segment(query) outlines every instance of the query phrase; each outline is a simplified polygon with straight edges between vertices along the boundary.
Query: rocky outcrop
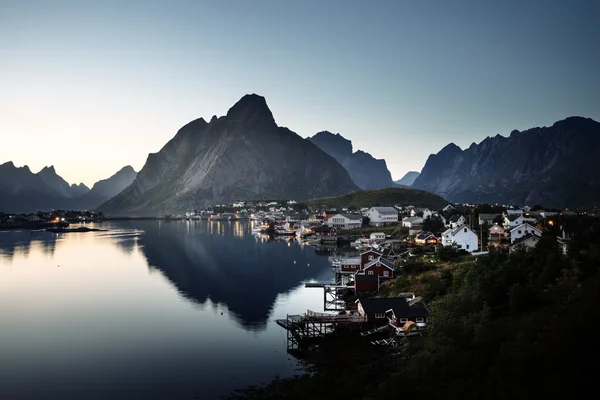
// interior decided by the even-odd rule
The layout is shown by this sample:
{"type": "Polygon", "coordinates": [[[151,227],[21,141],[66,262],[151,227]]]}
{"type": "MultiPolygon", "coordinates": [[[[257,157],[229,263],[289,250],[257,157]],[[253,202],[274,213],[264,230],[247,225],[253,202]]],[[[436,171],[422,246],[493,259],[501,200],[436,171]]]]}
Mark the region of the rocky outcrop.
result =
{"type": "Polygon", "coordinates": [[[335,158],[348,172],[354,183],[362,189],[366,190],[391,187],[395,186],[385,161],[381,159],[376,159],[369,154],[360,150],[353,152],[352,142],[339,134],[334,134],[327,131],[322,131],[313,136],[308,139],[328,154],[335,158]]]}
{"type": "Polygon", "coordinates": [[[420,174],[416,171],[409,171],[399,180],[395,181],[396,184],[401,186],[405,186],[407,187],[412,185],[416,179],[420,174]]]}
{"type": "Polygon", "coordinates": [[[600,124],[594,120],[578,117],[571,117],[554,124],[550,127],[535,128],[520,132],[515,130],[507,137],[500,136],[490,137],[463,150],[451,143],[438,153],[429,157],[420,175],[415,181],[412,187],[436,193],[453,202],[517,204],[539,204],[552,207],[587,207],[600,205],[600,177],[595,166],[600,156],[600,124]]]}
{"type": "Polygon", "coordinates": [[[230,109],[225,117],[212,117],[210,123],[200,118],[185,125],[177,133],[159,152],[150,155],[132,185],[100,207],[101,211],[112,214],[133,215],[153,215],[164,212],[169,213],[182,212],[200,207],[238,200],[277,198],[307,199],[317,197],[342,194],[357,189],[342,166],[318,147],[286,128],[278,127],[263,97],[254,94],[245,96],[230,109]]]}

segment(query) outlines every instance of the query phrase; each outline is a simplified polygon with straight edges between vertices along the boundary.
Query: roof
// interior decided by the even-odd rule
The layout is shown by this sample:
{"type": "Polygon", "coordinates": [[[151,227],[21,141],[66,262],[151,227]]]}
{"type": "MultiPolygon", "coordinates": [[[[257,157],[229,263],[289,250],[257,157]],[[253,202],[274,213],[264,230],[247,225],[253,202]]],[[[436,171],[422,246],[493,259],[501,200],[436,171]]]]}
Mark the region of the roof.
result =
{"type": "Polygon", "coordinates": [[[379,258],[373,260],[367,263],[363,268],[363,270],[365,270],[378,263],[382,264],[383,265],[392,270],[394,269],[394,263],[389,260],[388,259],[379,257],[379,258]]]}
{"type": "Polygon", "coordinates": [[[519,218],[523,216],[521,214],[515,215],[516,214],[512,214],[505,217],[510,221],[514,221],[519,218]]]}
{"type": "Polygon", "coordinates": [[[495,218],[500,216],[500,214],[492,214],[483,213],[479,214],[479,219],[482,220],[491,220],[495,219],[495,218]]]}
{"type": "Polygon", "coordinates": [[[320,226],[313,228],[313,231],[316,232],[329,232],[336,229],[333,227],[323,226],[320,226]]]}
{"type": "Polygon", "coordinates": [[[348,214],[344,213],[342,214],[338,214],[348,219],[353,220],[357,220],[362,222],[362,218],[364,218],[360,215],[354,214],[348,214]]]}
{"type": "Polygon", "coordinates": [[[397,213],[398,211],[393,207],[371,207],[376,211],[382,213],[397,213]]]}
{"type": "Polygon", "coordinates": [[[385,236],[385,233],[381,232],[374,232],[372,233],[371,234],[371,235],[375,235],[379,236],[381,235],[385,236]]]}
{"type": "Polygon", "coordinates": [[[387,256],[390,255],[394,255],[396,254],[393,249],[389,248],[386,248],[385,250],[384,248],[383,255],[387,256]]]}
{"type": "Polygon", "coordinates": [[[361,253],[359,254],[361,255],[371,252],[376,253],[380,255],[384,254],[381,251],[373,249],[374,248],[368,248],[368,249],[364,251],[361,253]]]}
{"type": "Polygon", "coordinates": [[[511,229],[510,232],[512,232],[520,228],[525,227],[525,226],[533,229],[541,233],[541,232],[539,229],[528,223],[523,223],[511,229]]]}
{"type": "Polygon", "coordinates": [[[461,225],[463,226],[456,227],[452,232],[452,234],[453,236],[460,231],[464,229],[467,229],[472,232],[475,233],[468,225],[461,225]]]}
{"type": "Polygon", "coordinates": [[[423,239],[423,240],[428,238],[434,236],[432,232],[427,231],[423,231],[425,232],[422,232],[418,235],[417,235],[416,239],[423,239]]]}
{"type": "Polygon", "coordinates": [[[392,308],[396,317],[426,317],[428,314],[422,303],[416,303],[412,306],[410,306],[406,298],[402,297],[398,297],[394,298],[373,298],[361,299],[359,300],[365,313],[367,314],[384,313],[392,308]]]}
{"type": "Polygon", "coordinates": [[[409,222],[414,223],[423,222],[423,218],[419,217],[406,217],[402,219],[402,222],[409,222]]]}
{"type": "Polygon", "coordinates": [[[528,234],[518,239],[513,243],[509,246],[512,247],[525,243],[524,242],[531,240],[529,239],[534,239],[534,241],[539,241],[540,239],[540,237],[530,234],[528,234]]]}
{"type": "Polygon", "coordinates": [[[461,215],[455,214],[450,217],[449,222],[453,222],[452,223],[456,222],[460,219],[461,215]]]}

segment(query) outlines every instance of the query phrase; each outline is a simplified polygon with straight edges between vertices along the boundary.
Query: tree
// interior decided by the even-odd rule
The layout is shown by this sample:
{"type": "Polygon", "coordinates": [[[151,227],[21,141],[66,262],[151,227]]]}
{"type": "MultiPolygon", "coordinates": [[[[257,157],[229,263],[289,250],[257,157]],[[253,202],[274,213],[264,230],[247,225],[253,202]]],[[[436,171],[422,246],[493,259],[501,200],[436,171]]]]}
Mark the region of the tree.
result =
{"type": "Polygon", "coordinates": [[[428,231],[436,233],[444,230],[444,226],[443,222],[439,216],[434,216],[432,217],[428,217],[423,221],[422,228],[424,231],[428,231]]]}
{"type": "Polygon", "coordinates": [[[362,225],[364,226],[368,226],[370,222],[370,218],[367,216],[363,216],[362,221],[362,225]]]}

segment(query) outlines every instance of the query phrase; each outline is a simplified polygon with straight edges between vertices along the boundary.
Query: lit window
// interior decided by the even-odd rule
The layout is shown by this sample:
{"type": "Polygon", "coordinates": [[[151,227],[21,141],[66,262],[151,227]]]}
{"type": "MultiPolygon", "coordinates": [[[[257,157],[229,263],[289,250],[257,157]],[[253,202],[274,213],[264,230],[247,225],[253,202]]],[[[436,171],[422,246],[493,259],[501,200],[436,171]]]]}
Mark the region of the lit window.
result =
{"type": "Polygon", "coordinates": [[[417,323],[422,322],[424,322],[424,318],[420,317],[417,317],[416,320],[417,323]]]}
{"type": "Polygon", "coordinates": [[[376,313],[375,316],[375,318],[379,319],[381,318],[385,318],[385,314],[381,313],[376,313]]]}

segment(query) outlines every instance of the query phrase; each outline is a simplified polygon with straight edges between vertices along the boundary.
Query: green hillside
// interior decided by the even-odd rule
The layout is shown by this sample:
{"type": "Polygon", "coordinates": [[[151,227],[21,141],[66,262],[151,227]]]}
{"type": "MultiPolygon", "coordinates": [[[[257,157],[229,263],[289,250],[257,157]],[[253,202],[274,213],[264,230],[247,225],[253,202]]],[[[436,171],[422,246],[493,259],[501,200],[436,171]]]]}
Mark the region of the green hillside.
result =
{"type": "Polygon", "coordinates": [[[358,208],[374,206],[391,206],[395,205],[406,206],[411,205],[417,207],[426,207],[435,210],[439,210],[449,203],[441,197],[431,193],[416,189],[402,188],[386,188],[384,189],[357,191],[342,196],[313,199],[308,202],[311,207],[315,209],[326,208],[340,208],[344,207],[353,208],[358,208]]]}

